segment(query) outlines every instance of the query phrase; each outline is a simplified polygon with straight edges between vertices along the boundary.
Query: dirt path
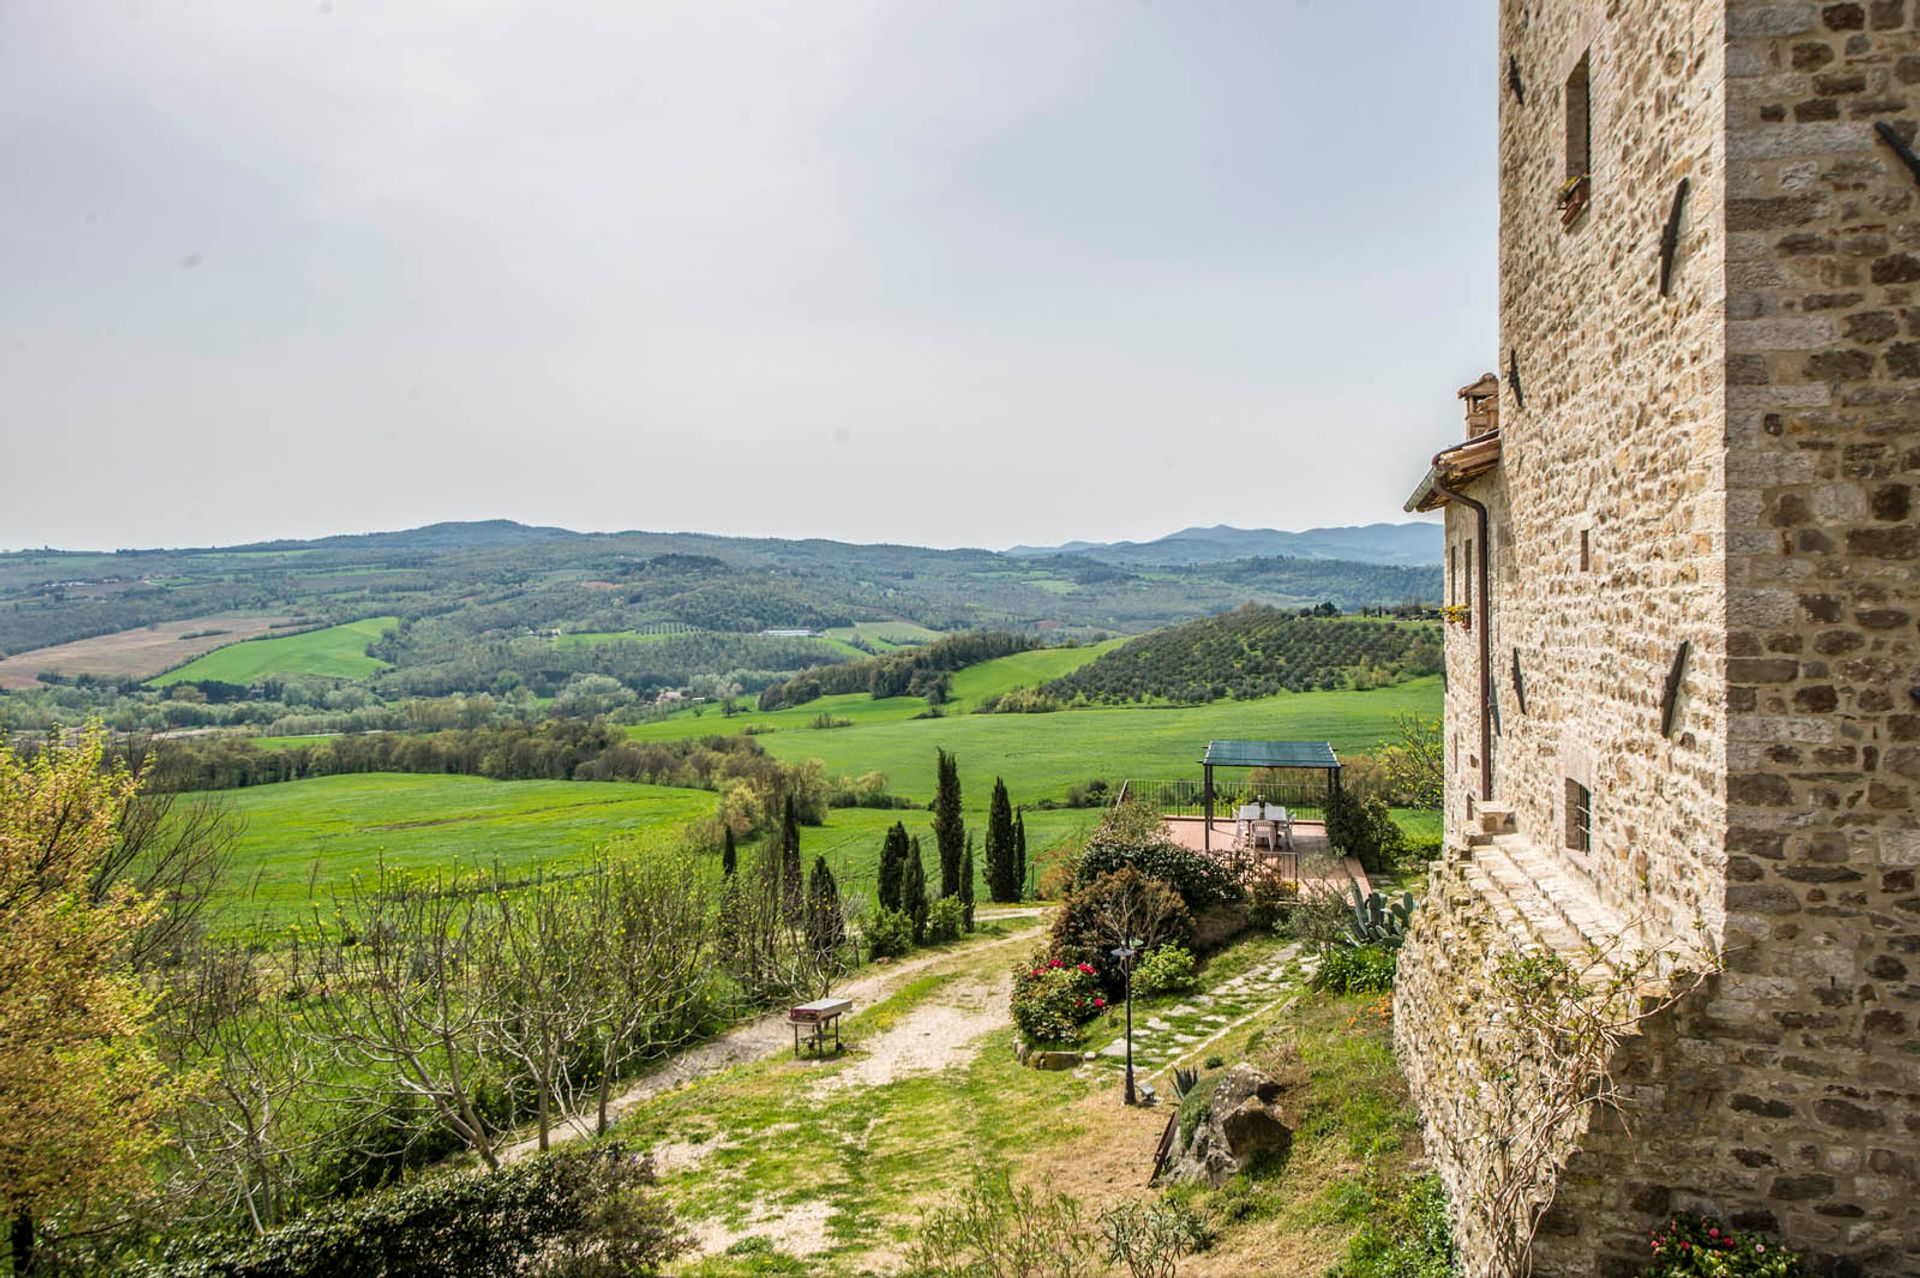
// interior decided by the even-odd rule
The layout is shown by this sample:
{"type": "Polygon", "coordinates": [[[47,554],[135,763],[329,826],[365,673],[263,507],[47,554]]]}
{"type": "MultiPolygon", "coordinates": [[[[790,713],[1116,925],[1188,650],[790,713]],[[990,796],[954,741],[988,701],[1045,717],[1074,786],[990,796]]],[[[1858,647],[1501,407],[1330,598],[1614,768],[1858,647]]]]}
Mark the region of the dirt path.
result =
{"type": "MultiPolygon", "coordinates": [[[[958,1059],[968,1043],[1005,1022],[1010,977],[993,984],[974,980],[943,993],[938,1004],[917,1008],[875,1040],[853,1070],[843,1071],[848,1082],[881,1083],[905,1073],[944,1068],[958,1059]]],[[[658,1095],[705,1076],[791,1048],[792,1034],[783,1011],[775,1011],[673,1056],[609,1102],[610,1122],[658,1095]]],[[[835,996],[853,1000],[857,1007],[874,1005],[928,969],[952,962],[968,962],[989,951],[1033,942],[1042,930],[1038,923],[1000,938],[947,951],[923,955],[868,972],[835,988],[835,996]]],[[[556,1145],[593,1135],[596,1115],[587,1111],[555,1124],[549,1142],[556,1145]]],[[[537,1137],[528,1137],[504,1148],[502,1158],[511,1162],[539,1151],[537,1137]]],[[[1038,919],[1045,910],[1011,910],[992,915],[992,920],[1038,919]]],[[[827,1086],[846,1085],[837,1079],[823,1080],[827,1086]]]]}

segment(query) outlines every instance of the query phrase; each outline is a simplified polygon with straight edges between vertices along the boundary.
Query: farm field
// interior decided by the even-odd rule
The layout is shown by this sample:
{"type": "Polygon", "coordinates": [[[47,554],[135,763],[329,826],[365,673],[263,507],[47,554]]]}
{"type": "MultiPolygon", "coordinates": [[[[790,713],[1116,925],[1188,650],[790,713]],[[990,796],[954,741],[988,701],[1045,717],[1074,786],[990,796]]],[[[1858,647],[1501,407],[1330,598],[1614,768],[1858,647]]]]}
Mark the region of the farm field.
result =
{"type": "Polygon", "coordinates": [[[597,845],[630,833],[668,829],[711,812],[716,798],[704,791],[611,782],[501,781],[463,776],[360,774],[291,781],[214,794],[245,822],[227,877],[229,887],[213,905],[229,921],[291,922],[307,909],[316,892],[323,905],[328,891],[348,888],[355,875],[372,875],[382,864],[465,872],[498,865],[512,872],[539,866],[561,867],[597,845]]]}
{"type": "MultiPolygon", "coordinates": [[[[924,698],[903,696],[877,700],[862,692],[821,697],[805,704],[766,712],[748,710],[725,719],[712,707],[682,709],[673,716],[629,728],[635,740],[666,740],[742,733],[798,730],[815,731],[822,716],[854,726],[909,721],[926,714],[930,708],[924,698]]],[[[1078,668],[1126,640],[1118,639],[1097,645],[1041,649],[1000,658],[963,669],[953,674],[951,700],[942,707],[943,719],[970,712],[984,698],[1040,683],[1078,668]]]]}
{"type": "Polygon", "coordinates": [[[932,642],[942,637],[942,633],[913,622],[897,621],[859,621],[850,626],[829,628],[825,633],[832,638],[847,641],[858,639],[883,651],[932,642]]]}
{"type": "Polygon", "coordinates": [[[943,708],[949,713],[969,712],[987,697],[1001,696],[1020,688],[1036,686],[1071,672],[1127,642],[1130,637],[1122,637],[1091,645],[1050,647],[1012,655],[966,668],[953,674],[950,700],[943,708]]]}
{"type": "MultiPolygon", "coordinates": [[[[381,864],[465,872],[498,865],[513,873],[564,868],[596,846],[632,835],[664,834],[712,812],[716,799],[706,791],[611,782],[503,781],[461,776],[364,774],[306,779],[217,793],[246,823],[228,875],[229,889],[215,906],[230,921],[288,922],[381,864]]],[[[835,809],[821,827],[802,827],[803,858],[825,855],[843,889],[870,895],[876,883],[879,846],[888,827],[900,820],[923,841],[928,869],[937,876],[930,812],[919,810],[835,809]]],[[[1038,867],[1060,848],[1074,845],[1099,815],[1097,810],[1028,812],[1029,859],[1038,867]]],[[[969,800],[968,823],[983,839],[992,777],[981,773],[962,776],[969,800]]],[[[985,899],[984,865],[976,865],[981,898],[985,899]]]]}
{"type": "Polygon", "coordinates": [[[394,616],[365,619],[290,636],[232,643],[149,681],[153,686],[163,687],[186,681],[211,680],[246,685],[271,676],[306,676],[347,679],[359,679],[385,668],[386,663],[365,653],[366,646],[398,622],[394,616]]]}
{"type": "MultiPolygon", "coordinates": [[[[1174,779],[1199,776],[1198,761],[1208,740],[1220,737],[1328,740],[1342,754],[1367,753],[1391,734],[1396,714],[1438,715],[1441,693],[1438,677],[1426,677],[1379,690],[1301,693],[1180,708],[1079,709],[1046,714],[966,715],[927,719],[874,720],[832,730],[772,731],[757,738],[769,754],[792,763],[818,757],[830,773],[858,776],[877,771],[887,776],[891,791],[920,801],[932,798],[936,747],[958,753],[964,776],[989,769],[1004,776],[1017,803],[1062,797],[1068,786],[1095,778],[1174,779]]],[[[714,715],[708,732],[723,731],[714,715]]]]}
{"type": "Polygon", "coordinates": [[[53,672],[69,677],[86,674],[109,680],[149,678],[177,664],[241,640],[251,640],[295,619],[287,615],[245,615],[219,614],[166,622],[31,650],[0,659],[0,688],[21,689],[36,685],[39,672],[53,672]]]}

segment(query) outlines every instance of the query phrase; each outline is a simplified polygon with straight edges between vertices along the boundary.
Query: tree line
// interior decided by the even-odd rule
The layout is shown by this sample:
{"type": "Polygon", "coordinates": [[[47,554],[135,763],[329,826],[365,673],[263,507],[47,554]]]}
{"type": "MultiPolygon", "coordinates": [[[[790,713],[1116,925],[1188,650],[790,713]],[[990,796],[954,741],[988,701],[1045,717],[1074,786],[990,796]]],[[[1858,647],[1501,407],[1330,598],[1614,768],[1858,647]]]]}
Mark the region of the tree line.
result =
{"type": "Polygon", "coordinates": [[[917,648],[805,671],[760,692],[759,709],[771,710],[804,704],[824,696],[866,692],[877,698],[907,695],[925,697],[935,704],[945,699],[950,674],[963,668],[1039,647],[1039,641],[1030,636],[1001,632],[980,631],[950,636],[917,648]]]}

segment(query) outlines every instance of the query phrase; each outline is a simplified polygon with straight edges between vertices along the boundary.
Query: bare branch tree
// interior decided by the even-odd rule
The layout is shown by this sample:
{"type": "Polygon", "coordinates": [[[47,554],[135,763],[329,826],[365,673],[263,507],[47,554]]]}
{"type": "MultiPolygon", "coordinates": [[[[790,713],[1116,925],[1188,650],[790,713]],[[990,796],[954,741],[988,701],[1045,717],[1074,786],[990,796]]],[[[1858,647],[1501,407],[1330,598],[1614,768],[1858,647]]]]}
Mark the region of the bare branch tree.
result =
{"type": "Polygon", "coordinates": [[[432,1115],[490,1167],[499,1166],[496,1128],[484,1117],[478,1097],[491,1069],[484,1030],[489,992],[482,986],[490,970],[471,951],[469,937],[477,897],[447,879],[413,880],[383,866],[372,885],[360,884],[338,903],[338,922],[330,925],[320,918],[289,947],[290,985],[297,990],[312,985],[296,1003],[304,1030],[338,1062],[337,1077],[356,1081],[341,1085],[348,1099],[382,1105],[398,1094],[424,1103],[432,1115]]]}

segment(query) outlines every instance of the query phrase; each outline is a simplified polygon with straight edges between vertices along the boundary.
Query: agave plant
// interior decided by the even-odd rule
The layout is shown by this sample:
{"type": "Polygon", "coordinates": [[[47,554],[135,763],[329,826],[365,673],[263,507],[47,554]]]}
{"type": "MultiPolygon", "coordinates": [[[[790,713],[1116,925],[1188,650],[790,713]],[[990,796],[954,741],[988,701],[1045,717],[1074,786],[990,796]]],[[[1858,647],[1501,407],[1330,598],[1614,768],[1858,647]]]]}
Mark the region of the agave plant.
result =
{"type": "Polygon", "coordinates": [[[1174,1090],[1176,1098],[1184,1099],[1197,1083],[1200,1076],[1200,1070],[1189,1067],[1177,1067],[1174,1072],[1174,1090]]]}
{"type": "Polygon", "coordinates": [[[1375,946],[1396,950],[1404,942],[1416,903],[1411,893],[1403,893],[1398,900],[1391,900],[1379,892],[1371,892],[1364,897],[1355,883],[1351,888],[1350,914],[1344,921],[1345,930],[1340,939],[1343,944],[1354,947],[1375,946]]]}

